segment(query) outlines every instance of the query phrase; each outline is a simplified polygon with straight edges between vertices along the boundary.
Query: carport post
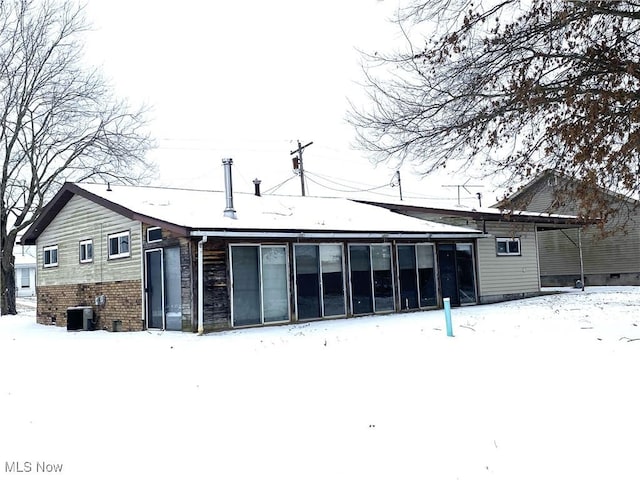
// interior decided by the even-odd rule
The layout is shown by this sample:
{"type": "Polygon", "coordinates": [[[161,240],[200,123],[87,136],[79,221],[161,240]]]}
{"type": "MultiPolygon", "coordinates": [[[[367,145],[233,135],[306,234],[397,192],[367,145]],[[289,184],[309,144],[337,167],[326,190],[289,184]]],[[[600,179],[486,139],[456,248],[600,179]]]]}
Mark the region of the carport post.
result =
{"type": "Polygon", "coordinates": [[[447,297],[443,299],[443,300],[445,316],[447,336],[451,337],[455,336],[453,334],[451,316],[451,312],[450,299],[451,298],[447,297]]]}
{"type": "Polygon", "coordinates": [[[580,260],[580,277],[581,281],[582,291],[584,291],[585,287],[584,274],[583,255],[581,239],[581,228],[578,228],[578,244],[580,260]]]}

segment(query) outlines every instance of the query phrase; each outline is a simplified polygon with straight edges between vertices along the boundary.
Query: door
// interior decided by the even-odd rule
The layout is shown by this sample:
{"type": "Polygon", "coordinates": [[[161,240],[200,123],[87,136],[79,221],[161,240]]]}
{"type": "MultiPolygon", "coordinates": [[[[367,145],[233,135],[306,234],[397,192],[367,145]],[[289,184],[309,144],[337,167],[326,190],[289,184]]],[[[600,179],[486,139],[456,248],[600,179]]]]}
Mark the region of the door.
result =
{"type": "Polygon", "coordinates": [[[164,280],[163,253],[162,249],[146,251],[146,289],[145,287],[147,302],[147,328],[164,329],[164,280]]]}
{"type": "Polygon", "coordinates": [[[458,286],[456,260],[456,252],[454,244],[442,244],[438,246],[438,259],[439,267],[442,298],[450,298],[451,305],[460,305],[458,286]]]}

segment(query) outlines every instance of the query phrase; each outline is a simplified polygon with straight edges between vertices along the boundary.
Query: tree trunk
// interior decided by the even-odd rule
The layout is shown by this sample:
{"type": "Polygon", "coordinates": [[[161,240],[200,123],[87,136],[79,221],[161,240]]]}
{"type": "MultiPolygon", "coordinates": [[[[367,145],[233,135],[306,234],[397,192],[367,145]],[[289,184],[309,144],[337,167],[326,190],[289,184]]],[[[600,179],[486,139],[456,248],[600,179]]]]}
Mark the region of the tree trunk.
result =
{"type": "MultiPolygon", "coordinates": [[[[7,252],[9,255],[4,255],[1,264],[1,281],[2,291],[0,297],[0,311],[1,315],[17,315],[16,302],[15,267],[15,258],[12,252],[7,252]]],[[[7,247],[12,250],[13,246],[7,247]]]]}

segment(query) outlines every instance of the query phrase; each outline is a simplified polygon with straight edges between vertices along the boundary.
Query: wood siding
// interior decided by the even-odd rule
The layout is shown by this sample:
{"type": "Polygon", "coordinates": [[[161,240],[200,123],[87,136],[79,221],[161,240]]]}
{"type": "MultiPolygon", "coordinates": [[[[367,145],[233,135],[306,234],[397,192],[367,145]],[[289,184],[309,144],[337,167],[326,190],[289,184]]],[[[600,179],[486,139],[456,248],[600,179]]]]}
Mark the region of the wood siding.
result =
{"type": "Polygon", "coordinates": [[[116,213],[79,196],[74,196],[39,236],[37,242],[37,265],[38,285],[44,286],[136,280],[141,280],[141,255],[140,222],[130,220],[116,213]],[[130,257],[108,260],[108,248],[107,241],[108,235],[126,231],[130,232],[130,257]],[[58,266],[43,268],[43,247],[58,245],[58,266]],[[93,261],[89,263],[79,263],[79,242],[84,240],[93,240],[93,261]]]}

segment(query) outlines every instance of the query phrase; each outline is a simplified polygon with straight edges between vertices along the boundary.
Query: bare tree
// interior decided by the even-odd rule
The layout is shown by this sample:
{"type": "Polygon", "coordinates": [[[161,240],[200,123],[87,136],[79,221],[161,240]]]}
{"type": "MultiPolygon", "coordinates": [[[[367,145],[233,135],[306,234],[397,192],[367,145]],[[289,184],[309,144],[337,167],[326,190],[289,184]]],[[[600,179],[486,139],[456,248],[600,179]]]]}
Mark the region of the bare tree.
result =
{"type": "Polygon", "coordinates": [[[416,2],[399,11],[397,23],[405,34],[407,47],[404,51],[365,56],[365,85],[369,103],[351,108],[350,121],[356,128],[360,145],[373,153],[378,161],[413,162],[426,174],[456,164],[503,175],[508,192],[549,168],[566,177],[579,180],[565,185],[581,185],[570,192],[557,190],[558,197],[571,195],[581,216],[605,220],[615,212],[603,190],[613,190],[631,198],[639,193],[640,155],[640,3],[628,0],[528,0],[433,0],[416,2]],[[429,32],[416,41],[416,31],[429,32]]]}
{"type": "Polygon", "coordinates": [[[152,167],[143,157],[151,144],[145,129],[144,109],[132,111],[124,101],[115,99],[109,86],[97,71],[85,67],[82,62],[82,42],[88,26],[81,7],[70,1],[0,0],[0,154],[2,158],[0,229],[2,254],[1,265],[1,314],[16,314],[14,261],[13,248],[19,234],[37,218],[46,202],[65,181],[81,181],[92,178],[124,182],[138,182],[147,175],[152,167]]]}

